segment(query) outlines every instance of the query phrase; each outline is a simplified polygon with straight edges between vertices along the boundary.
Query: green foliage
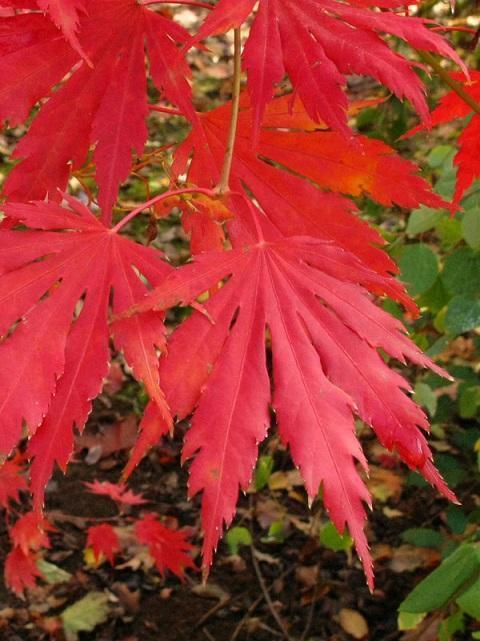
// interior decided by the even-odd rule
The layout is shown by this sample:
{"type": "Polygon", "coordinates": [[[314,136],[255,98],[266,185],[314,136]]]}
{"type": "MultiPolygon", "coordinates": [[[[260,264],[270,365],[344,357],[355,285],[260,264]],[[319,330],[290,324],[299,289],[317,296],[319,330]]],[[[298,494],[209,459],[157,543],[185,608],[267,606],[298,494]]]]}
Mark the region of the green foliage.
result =
{"type": "Polygon", "coordinates": [[[226,537],[226,541],[230,554],[238,554],[240,547],[245,546],[250,546],[252,543],[252,537],[249,530],[246,527],[237,526],[228,530],[226,537]]]}
{"type": "Polygon", "coordinates": [[[353,544],[352,538],[350,536],[347,532],[340,534],[333,523],[330,521],[320,530],[319,539],[321,544],[333,551],[346,551],[350,550],[353,544]]]}
{"type": "Polygon", "coordinates": [[[90,632],[94,630],[96,626],[106,621],[109,613],[108,596],[101,592],[91,592],[81,599],[65,609],[61,614],[65,635],[67,641],[77,641],[81,632],[90,632]]]}
{"type": "MultiPolygon", "coordinates": [[[[448,213],[423,207],[413,211],[395,244],[394,253],[400,264],[402,278],[422,309],[422,319],[411,324],[414,340],[431,355],[443,357],[445,365],[457,382],[456,388],[434,376],[419,376],[414,388],[415,399],[432,417],[432,433],[443,442],[452,444],[436,456],[436,463],[450,487],[457,488],[476,472],[466,461],[473,462],[478,447],[480,432],[477,419],[480,407],[480,379],[475,364],[478,360],[480,316],[480,191],[476,183],[462,202],[463,210],[452,219],[448,213]],[[461,334],[467,342],[458,343],[468,351],[456,354],[454,345],[461,334]]],[[[457,639],[459,634],[472,628],[470,620],[480,621],[480,549],[477,541],[479,515],[463,506],[453,505],[444,510],[445,530],[432,527],[411,527],[402,532],[402,540],[411,545],[439,550],[444,558],[438,567],[421,581],[399,606],[398,629],[407,630],[427,626],[432,616],[439,621],[438,641],[457,639]]],[[[427,157],[427,163],[437,180],[436,191],[448,199],[453,193],[455,170],[452,164],[453,150],[448,144],[434,147],[427,157]]],[[[424,486],[424,481],[416,474],[410,474],[409,485],[424,486]]]]}

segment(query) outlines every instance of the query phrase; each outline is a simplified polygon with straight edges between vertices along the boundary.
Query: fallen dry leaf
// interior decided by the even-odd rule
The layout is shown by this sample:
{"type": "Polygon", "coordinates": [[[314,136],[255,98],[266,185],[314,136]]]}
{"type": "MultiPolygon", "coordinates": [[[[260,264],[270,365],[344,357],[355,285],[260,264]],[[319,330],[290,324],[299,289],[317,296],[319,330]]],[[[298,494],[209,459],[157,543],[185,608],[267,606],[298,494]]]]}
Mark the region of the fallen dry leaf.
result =
{"type": "Polygon", "coordinates": [[[355,610],[347,608],[342,608],[338,615],[338,621],[343,630],[356,639],[361,639],[367,636],[369,631],[367,622],[366,621],[362,614],[355,610]]]}
{"type": "Polygon", "coordinates": [[[409,544],[404,544],[395,550],[389,565],[390,569],[398,573],[415,570],[421,567],[432,567],[439,563],[440,557],[439,552],[433,549],[417,547],[409,544]]]}
{"type": "Polygon", "coordinates": [[[378,501],[385,502],[389,499],[392,498],[396,500],[400,498],[404,481],[404,477],[397,474],[391,470],[372,466],[370,470],[370,475],[367,481],[367,485],[374,498],[378,501]]]}

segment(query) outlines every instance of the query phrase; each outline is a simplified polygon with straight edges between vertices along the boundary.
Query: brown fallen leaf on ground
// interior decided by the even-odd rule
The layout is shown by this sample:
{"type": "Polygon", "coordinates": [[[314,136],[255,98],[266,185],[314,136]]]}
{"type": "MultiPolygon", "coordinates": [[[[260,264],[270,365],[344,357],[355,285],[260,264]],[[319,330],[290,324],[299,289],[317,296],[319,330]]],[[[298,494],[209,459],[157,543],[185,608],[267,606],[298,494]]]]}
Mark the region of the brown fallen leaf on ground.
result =
{"type": "Polygon", "coordinates": [[[100,431],[94,434],[87,430],[76,439],[76,450],[77,454],[86,449],[88,452],[85,458],[85,462],[90,465],[97,463],[100,459],[105,458],[122,450],[129,449],[135,444],[138,435],[137,428],[137,420],[136,415],[132,414],[115,424],[102,426],[100,431]]]}
{"type": "Polygon", "coordinates": [[[432,567],[438,564],[440,560],[440,555],[438,551],[428,548],[417,547],[409,544],[405,544],[394,550],[392,558],[389,565],[390,569],[398,573],[412,571],[422,567],[432,567]]]}
{"type": "Polygon", "coordinates": [[[401,494],[405,478],[391,470],[373,466],[371,466],[369,478],[367,481],[367,485],[371,493],[376,501],[385,502],[390,499],[398,500],[401,494]]]}
{"type": "Polygon", "coordinates": [[[356,639],[362,639],[367,636],[369,631],[367,622],[366,621],[362,614],[355,610],[348,608],[342,608],[338,615],[338,621],[343,630],[356,639]]]}

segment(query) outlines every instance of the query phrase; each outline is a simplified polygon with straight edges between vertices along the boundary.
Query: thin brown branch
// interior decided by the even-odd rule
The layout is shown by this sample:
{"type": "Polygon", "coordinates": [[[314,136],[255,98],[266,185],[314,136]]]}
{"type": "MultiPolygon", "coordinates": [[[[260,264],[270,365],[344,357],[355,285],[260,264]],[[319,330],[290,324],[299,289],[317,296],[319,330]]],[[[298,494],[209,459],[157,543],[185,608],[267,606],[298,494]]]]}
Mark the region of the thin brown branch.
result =
{"type": "Polygon", "coordinates": [[[293,640],[285,626],[273,603],[264,579],[260,569],[260,567],[255,555],[255,547],[251,544],[251,553],[252,563],[261,589],[271,614],[285,638],[289,641],[293,641],[293,640]]]}
{"type": "Polygon", "coordinates": [[[241,32],[239,27],[234,30],[234,63],[232,103],[231,116],[224,161],[219,182],[217,188],[218,194],[223,194],[229,191],[229,183],[233,159],[238,122],[241,82],[241,32]]]}

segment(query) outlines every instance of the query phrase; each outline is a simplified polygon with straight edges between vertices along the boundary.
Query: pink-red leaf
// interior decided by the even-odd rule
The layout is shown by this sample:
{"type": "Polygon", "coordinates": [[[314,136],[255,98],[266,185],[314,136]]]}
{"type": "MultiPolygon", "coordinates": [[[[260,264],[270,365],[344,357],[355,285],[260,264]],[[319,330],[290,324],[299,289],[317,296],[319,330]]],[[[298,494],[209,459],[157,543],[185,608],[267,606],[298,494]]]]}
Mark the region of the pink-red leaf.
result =
{"type": "Polygon", "coordinates": [[[17,596],[22,597],[26,589],[35,587],[37,579],[43,577],[37,566],[37,555],[34,553],[25,554],[22,549],[18,547],[14,547],[6,556],[4,570],[5,583],[17,596]]]}
{"type": "Polygon", "coordinates": [[[4,463],[0,469],[0,506],[8,510],[10,501],[19,501],[19,491],[25,491],[29,488],[22,468],[17,461],[14,459],[4,463]]]}
{"type": "Polygon", "coordinates": [[[89,527],[87,533],[86,547],[92,549],[95,561],[99,564],[103,555],[112,566],[114,563],[114,559],[120,548],[118,536],[112,526],[106,523],[89,527]]]}
{"type": "Polygon", "coordinates": [[[10,333],[0,346],[0,352],[4,365],[1,372],[2,392],[0,403],[3,419],[0,448],[7,453],[20,438],[23,419],[32,437],[28,446],[28,456],[34,458],[31,469],[31,487],[36,497],[36,505],[41,505],[44,489],[56,461],[64,470],[73,449],[73,428],[82,429],[90,411],[92,401],[100,391],[108,371],[109,341],[111,333],[138,377],[159,407],[166,422],[170,421],[169,412],[159,385],[156,350],[164,345],[162,315],[152,314],[136,319],[128,318],[115,322],[113,329],[109,325],[110,303],[114,313],[120,312],[149,289],[143,279],[157,285],[171,270],[154,250],[144,247],[118,235],[102,225],[88,209],[73,199],[69,199],[69,210],[52,203],[10,204],[3,207],[11,220],[27,226],[28,230],[0,230],[0,268],[3,272],[0,282],[0,299],[3,303],[0,324],[2,333],[10,333]]]}
{"type": "MultiPolygon", "coordinates": [[[[454,159],[454,164],[458,167],[455,191],[452,203],[452,211],[456,212],[466,191],[472,184],[474,180],[480,177],[480,115],[474,113],[472,109],[453,89],[443,97],[438,106],[431,114],[432,125],[439,125],[451,122],[456,119],[472,116],[470,122],[463,128],[458,140],[458,151],[454,159]]],[[[461,74],[452,74],[452,78],[458,82],[462,83],[465,91],[480,105],[480,72],[470,70],[471,81],[465,82],[461,74]]],[[[421,125],[411,130],[408,135],[412,135],[425,128],[421,125]]]]}
{"type": "Polygon", "coordinates": [[[15,546],[19,547],[26,556],[31,551],[37,551],[43,548],[49,548],[50,544],[48,534],[49,531],[55,531],[55,528],[44,518],[38,515],[36,512],[30,511],[18,519],[10,530],[10,536],[15,546]]]}
{"type": "Polygon", "coordinates": [[[158,521],[156,515],[148,513],[135,522],[135,534],[140,544],[148,546],[149,553],[153,558],[158,571],[164,576],[166,570],[169,570],[179,578],[183,579],[185,570],[190,568],[194,570],[195,566],[192,558],[189,553],[192,547],[187,541],[184,533],[180,531],[176,531],[166,527],[158,521]]]}
{"type": "MultiPolygon", "coordinates": [[[[0,75],[4,80],[0,97],[0,119],[14,125],[25,120],[33,106],[43,97],[48,98],[14,152],[14,157],[22,160],[12,171],[5,185],[5,193],[11,200],[31,200],[46,197],[56,199],[58,188],[64,189],[72,168],[77,169],[84,164],[90,147],[95,146],[96,175],[100,188],[99,199],[105,222],[109,221],[120,183],[129,176],[132,150],[141,155],[147,137],[146,118],[148,112],[145,56],[149,57],[152,79],[167,99],[176,104],[189,117],[196,119],[190,102],[191,90],[186,78],[189,68],[178,55],[176,43],[185,41],[189,35],[179,25],[132,0],[86,0],[85,7],[86,15],[77,13],[79,42],[92,64],[88,64],[65,41],[61,34],[48,19],[33,13],[3,19],[0,29],[0,75]],[[62,83],[55,92],[51,88],[62,83]]],[[[48,7],[79,8],[82,4],[69,0],[50,0],[48,7]]]]}
{"type": "Polygon", "coordinates": [[[374,305],[367,290],[389,289],[389,279],[369,270],[351,253],[333,243],[300,236],[283,239],[260,211],[239,200],[235,211],[247,230],[250,215],[250,231],[244,233],[244,241],[221,261],[218,253],[200,255],[194,263],[175,272],[135,308],[138,312],[170,306],[174,300],[191,302],[206,288],[206,274],[211,278],[209,289],[221,278],[229,280],[204,304],[208,315],[195,313],[172,335],[167,356],[161,359],[161,376],[171,409],[181,418],[194,412],[191,428],[186,437],[183,458],[194,458],[190,472],[190,494],[203,491],[202,508],[204,567],[208,567],[224,526],[232,522],[239,490],[248,488],[257,454],[257,444],[265,437],[269,422],[269,406],[275,410],[280,436],[290,447],[295,464],[301,469],[310,499],[314,499],[322,485],[325,505],[340,532],[347,526],[354,539],[370,585],[373,577],[367,542],[363,530],[365,516],[364,503],[370,503],[369,495],[355,464],[367,465],[354,431],[355,414],[372,426],[385,446],[396,450],[409,466],[420,471],[446,495],[454,498],[432,465],[432,456],[421,430],[428,427],[426,417],[406,394],[409,386],[401,376],[389,369],[376,350],[380,349],[403,363],[408,360],[442,373],[406,336],[403,325],[374,305]],[[271,395],[265,348],[265,335],[270,336],[273,362],[271,395]],[[244,243],[250,233],[250,246],[244,243]]]}
{"type": "Polygon", "coordinates": [[[107,496],[117,503],[128,505],[141,505],[149,502],[140,494],[138,494],[129,489],[123,484],[116,484],[106,481],[101,482],[97,480],[90,482],[86,482],[85,485],[89,491],[95,494],[107,496]]]}
{"type": "MultiPolygon", "coordinates": [[[[346,75],[354,73],[371,76],[386,86],[401,99],[407,98],[424,119],[428,121],[428,112],[421,81],[412,68],[415,64],[391,50],[381,35],[390,34],[402,39],[416,49],[432,51],[454,60],[463,67],[461,60],[442,37],[429,29],[431,21],[396,14],[390,10],[394,3],[376,3],[340,2],[336,0],[305,0],[300,4],[292,0],[261,0],[245,47],[244,65],[247,70],[254,111],[254,129],[258,132],[266,105],[272,99],[275,85],[287,74],[310,116],[315,120],[323,120],[331,127],[349,136],[346,114],[347,104],[344,92],[346,75]],[[375,5],[390,8],[379,12],[374,9],[375,5]]],[[[241,25],[251,13],[255,3],[251,0],[220,0],[190,44],[241,25]]]]}

